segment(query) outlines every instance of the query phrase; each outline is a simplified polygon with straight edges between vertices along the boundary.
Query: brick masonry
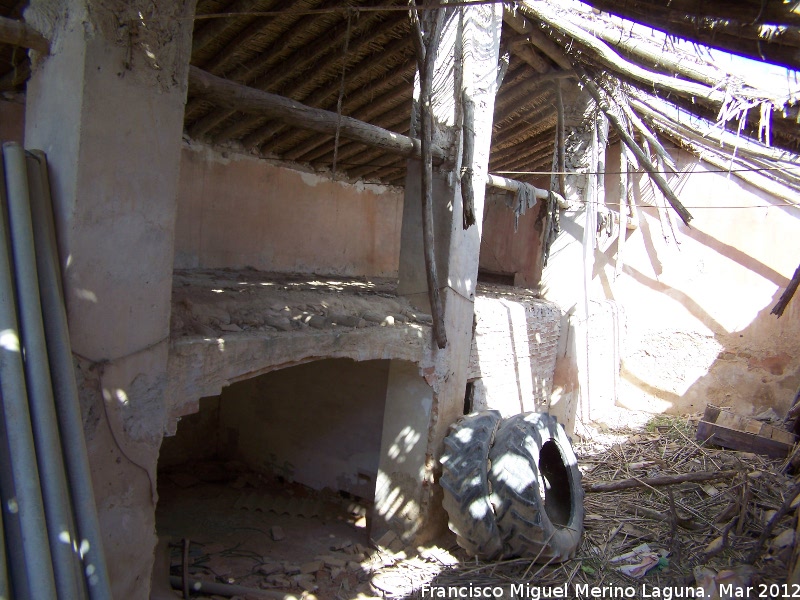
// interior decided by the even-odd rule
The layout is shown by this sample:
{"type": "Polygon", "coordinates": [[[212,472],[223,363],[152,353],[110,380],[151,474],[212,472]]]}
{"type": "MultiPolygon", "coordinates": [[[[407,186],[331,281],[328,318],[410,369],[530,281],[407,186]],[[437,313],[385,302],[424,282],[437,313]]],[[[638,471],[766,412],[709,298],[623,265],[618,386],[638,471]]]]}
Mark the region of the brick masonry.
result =
{"type": "Polygon", "coordinates": [[[502,286],[480,286],[475,301],[475,326],[467,380],[474,382],[475,390],[473,405],[474,410],[493,408],[508,416],[522,412],[547,410],[553,382],[553,376],[558,348],[560,324],[560,310],[555,304],[538,298],[522,289],[502,286]]]}

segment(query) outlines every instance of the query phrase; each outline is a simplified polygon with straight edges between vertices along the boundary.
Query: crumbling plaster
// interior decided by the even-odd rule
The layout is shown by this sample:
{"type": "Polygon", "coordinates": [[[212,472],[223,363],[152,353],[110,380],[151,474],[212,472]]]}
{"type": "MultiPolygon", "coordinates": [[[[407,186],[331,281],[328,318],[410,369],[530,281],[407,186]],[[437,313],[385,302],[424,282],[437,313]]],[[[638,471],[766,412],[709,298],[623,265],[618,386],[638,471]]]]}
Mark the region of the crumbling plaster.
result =
{"type": "MultiPolygon", "coordinates": [[[[795,242],[800,234],[799,209],[732,176],[719,172],[684,150],[669,149],[683,174],[670,181],[694,217],[688,228],[669,209],[663,227],[654,203],[653,190],[646,176],[634,175],[633,184],[638,228],[623,230],[626,239],[621,260],[618,253],[619,222],[597,238],[597,249],[584,255],[585,208],[581,205],[561,215],[562,232],[553,247],[542,287],[544,295],[560,304],[566,320],[583,324],[581,298],[586,289],[589,314],[584,335],[562,337],[551,409],[561,415],[566,400],[567,415],[577,413],[579,421],[601,420],[611,404],[656,412],[703,412],[706,403],[719,404],[749,415],[773,407],[780,415],[786,412],[800,383],[800,341],[797,302],[792,302],[780,320],[769,313],[794,272],[800,250],[795,242]],[[585,260],[589,260],[590,280],[583,282],[585,260]]],[[[619,182],[616,174],[607,174],[605,202],[615,220],[619,210],[619,182]]],[[[619,145],[609,148],[607,165],[619,165],[619,145]]],[[[659,193],[655,201],[666,204],[659,193]]]]}
{"type": "Polygon", "coordinates": [[[548,412],[559,338],[561,311],[555,304],[538,298],[531,292],[512,287],[482,285],[475,300],[475,326],[471,349],[468,377],[474,384],[474,410],[490,408],[499,410],[504,417],[531,411],[548,412]]]}
{"type": "MultiPolygon", "coordinates": [[[[672,225],[663,230],[655,209],[647,206],[653,202],[652,190],[645,176],[635,176],[634,187],[640,218],[640,228],[628,232],[621,275],[614,277],[616,243],[604,252],[597,252],[593,293],[595,298],[612,298],[625,307],[626,325],[619,401],[625,406],[678,413],[703,411],[706,402],[732,407],[743,414],[756,413],[771,407],[782,415],[788,408],[800,383],[800,305],[795,298],[780,319],[769,313],[787,285],[800,257],[800,210],[736,178],[720,172],[690,154],[673,148],[669,149],[684,175],[677,187],[681,200],[695,216],[689,228],[672,214],[672,225]]],[[[616,198],[615,182],[608,179],[608,199],[616,198]]]]}

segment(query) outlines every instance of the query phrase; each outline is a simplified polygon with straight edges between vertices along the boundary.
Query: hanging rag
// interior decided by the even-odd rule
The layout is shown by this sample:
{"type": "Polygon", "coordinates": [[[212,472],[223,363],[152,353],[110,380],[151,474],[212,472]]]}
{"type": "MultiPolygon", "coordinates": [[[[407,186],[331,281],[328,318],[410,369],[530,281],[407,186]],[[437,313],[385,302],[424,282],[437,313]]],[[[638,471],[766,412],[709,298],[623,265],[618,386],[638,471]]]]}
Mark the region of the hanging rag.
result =
{"type": "Polygon", "coordinates": [[[548,195],[547,203],[547,207],[546,225],[544,229],[544,244],[543,253],[544,251],[543,266],[547,265],[551,247],[560,232],[560,215],[558,202],[554,193],[551,190],[548,195]]]}
{"type": "Polygon", "coordinates": [[[514,231],[517,233],[519,217],[525,214],[526,210],[535,206],[537,201],[535,194],[537,188],[529,184],[522,182],[520,182],[514,197],[513,209],[515,214],[514,219],[514,231]]]}

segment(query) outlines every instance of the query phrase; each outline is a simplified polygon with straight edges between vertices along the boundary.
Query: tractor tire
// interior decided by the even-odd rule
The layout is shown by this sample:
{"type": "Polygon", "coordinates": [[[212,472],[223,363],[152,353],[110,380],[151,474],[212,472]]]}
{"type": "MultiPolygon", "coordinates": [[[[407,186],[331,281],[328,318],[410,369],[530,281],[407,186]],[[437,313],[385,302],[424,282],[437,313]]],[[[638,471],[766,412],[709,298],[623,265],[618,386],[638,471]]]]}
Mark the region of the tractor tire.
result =
{"type": "Polygon", "coordinates": [[[442,471],[440,483],[444,493],[443,505],[449,516],[449,527],[457,535],[457,543],[472,556],[485,560],[493,560],[503,553],[503,541],[496,522],[488,475],[489,467],[489,453],[501,420],[501,414],[493,409],[467,415],[452,425],[444,442],[444,451],[441,459],[442,471]]]}
{"type": "Polygon", "coordinates": [[[530,557],[539,562],[560,563],[574,556],[582,537],[584,512],[583,503],[584,494],[576,458],[566,434],[555,418],[545,414],[527,413],[511,417],[503,421],[498,429],[489,457],[490,462],[489,481],[494,493],[497,525],[502,533],[504,544],[502,557],[530,557]]]}

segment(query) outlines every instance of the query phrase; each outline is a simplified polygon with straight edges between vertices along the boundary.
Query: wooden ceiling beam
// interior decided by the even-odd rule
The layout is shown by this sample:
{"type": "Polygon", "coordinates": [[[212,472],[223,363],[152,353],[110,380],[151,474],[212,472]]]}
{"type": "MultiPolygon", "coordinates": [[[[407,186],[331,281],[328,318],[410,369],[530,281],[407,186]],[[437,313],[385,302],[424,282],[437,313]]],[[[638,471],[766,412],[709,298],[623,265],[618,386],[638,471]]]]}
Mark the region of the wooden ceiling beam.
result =
{"type": "MultiPolygon", "coordinates": [[[[325,102],[338,95],[341,83],[339,80],[332,81],[326,86],[311,94],[297,94],[298,91],[309,84],[308,78],[299,81],[287,91],[288,95],[299,101],[321,108],[325,107],[325,102]]],[[[253,132],[243,142],[246,148],[250,148],[262,145],[283,130],[281,123],[265,124],[263,118],[255,116],[247,124],[247,128],[252,126],[253,132]],[[252,125],[255,118],[255,126],[252,125]]],[[[388,44],[379,54],[387,60],[396,56],[408,47],[408,43],[403,40],[397,40],[388,44]]],[[[351,70],[350,84],[359,77],[364,71],[363,67],[351,70]]],[[[370,89],[364,89],[361,93],[357,93],[357,97],[368,97],[371,91],[370,89]]],[[[368,55],[359,64],[367,61],[374,69],[374,64],[368,55]]],[[[352,99],[345,89],[348,107],[352,99]]],[[[403,68],[403,72],[407,71],[409,62],[403,68]]],[[[320,74],[325,70],[319,69],[320,74]]],[[[376,38],[371,38],[371,42],[376,38]]]]}
{"type": "Polygon", "coordinates": [[[503,150],[507,144],[514,144],[516,140],[529,137],[531,132],[541,129],[543,124],[553,120],[556,117],[551,105],[542,105],[535,108],[530,112],[525,114],[512,124],[506,126],[495,133],[492,140],[492,147],[498,150],[503,150]]]}
{"type": "MultiPolygon", "coordinates": [[[[262,146],[267,143],[274,137],[288,129],[283,123],[272,121],[265,124],[242,140],[245,147],[249,148],[262,146]]],[[[380,93],[385,86],[394,82],[390,79],[386,78],[372,88],[364,87],[359,91],[350,96],[347,96],[346,105],[348,112],[351,101],[356,105],[360,101],[368,101],[374,91],[380,93]]],[[[336,91],[331,90],[332,85],[327,88],[323,88],[309,97],[308,105],[324,108],[318,100],[327,97],[336,91]]],[[[308,134],[303,141],[310,140],[309,144],[316,146],[319,137],[308,134]]],[[[406,68],[415,69],[415,63],[409,62],[407,66],[400,70],[404,73],[406,68]]]]}
{"type": "MultiPolygon", "coordinates": [[[[266,64],[276,62],[288,52],[302,53],[303,40],[317,37],[315,28],[310,26],[317,20],[315,14],[302,17],[298,15],[291,16],[287,14],[276,18],[275,25],[283,29],[282,33],[264,49],[244,63],[234,68],[227,78],[244,84],[250,83],[249,74],[257,69],[266,68],[266,64]],[[301,42],[298,49],[298,37],[301,42]]],[[[234,58],[238,49],[247,47],[253,39],[263,34],[265,27],[263,21],[259,20],[250,24],[245,31],[238,35],[208,61],[196,65],[213,74],[219,74],[234,58]]],[[[193,137],[202,137],[230,117],[232,112],[213,110],[189,125],[188,132],[193,137]]],[[[187,105],[187,112],[193,112],[195,99],[191,99],[187,105]]],[[[331,5],[334,0],[328,0],[322,7],[331,5]]]]}
{"type": "MultiPolygon", "coordinates": [[[[410,103],[404,110],[398,111],[397,105],[406,99],[404,94],[408,93],[407,99],[410,100],[413,84],[404,82],[404,84],[384,93],[374,103],[370,103],[351,113],[352,117],[384,127],[391,128],[381,123],[381,118],[385,118],[385,113],[388,108],[392,113],[397,112],[401,114],[400,120],[409,120],[410,103]]],[[[312,153],[325,144],[327,140],[320,140],[318,136],[292,150],[292,155],[299,160],[314,160],[320,155],[312,153]]]]}
{"type": "MultiPolygon", "coordinates": [[[[204,94],[211,100],[223,106],[251,113],[256,112],[279,118],[296,127],[309,129],[330,135],[338,130],[341,136],[348,139],[355,139],[363,142],[403,156],[420,156],[420,147],[419,140],[398,134],[345,116],[339,117],[334,113],[310,107],[286,98],[237,84],[203,71],[196,67],[189,66],[189,85],[197,92],[204,94]]],[[[434,148],[434,155],[441,161],[445,156],[441,148],[434,148]]]]}
{"type": "MultiPolygon", "coordinates": [[[[385,129],[405,136],[409,130],[408,116],[393,110],[390,110],[374,119],[373,124],[385,129]]],[[[286,156],[302,162],[332,162],[334,149],[333,145],[334,139],[325,139],[320,147],[313,153],[307,153],[302,156],[297,156],[293,153],[287,153],[286,156]]],[[[355,142],[346,141],[340,144],[338,154],[339,158],[345,160],[350,158],[362,150],[353,150],[353,145],[355,142]]]]}
{"type": "Polygon", "coordinates": [[[554,110],[553,103],[555,93],[553,89],[545,88],[543,89],[535,89],[536,94],[522,97],[514,103],[510,103],[499,112],[495,112],[493,128],[498,132],[509,126],[518,120],[538,111],[543,107],[549,110],[554,110]]]}
{"type": "Polygon", "coordinates": [[[508,6],[504,6],[503,21],[517,33],[525,36],[540,50],[562,69],[571,70],[571,64],[569,60],[566,56],[563,49],[554,43],[527,19],[522,13],[520,8],[512,9],[508,6]]]}
{"type": "Polygon", "coordinates": [[[254,16],[247,16],[247,12],[269,10],[275,4],[275,0],[237,0],[225,8],[226,13],[242,13],[243,23],[234,17],[228,17],[204,20],[196,22],[192,43],[192,61],[200,62],[200,56],[205,48],[218,39],[223,38],[230,32],[236,28],[242,29],[258,18],[254,16]]]}
{"type": "MultiPolygon", "coordinates": [[[[332,43],[323,36],[313,47],[303,48],[297,51],[275,71],[270,71],[268,85],[258,87],[267,91],[277,92],[282,84],[294,79],[294,83],[282,91],[281,95],[294,98],[298,91],[322,78],[342,60],[343,56],[338,53],[329,52],[332,43]],[[312,65],[314,69],[314,74],[310,78],[306,71],[312,65]]],[[[230,139],[237,139],[246,133],[254,130],[263,122],[262,118],[256,115],[251,115],[238,121],[214,136],[214,143],[222,143],[230,139]]],[[[356,56],[374,41],[389,33],[395,28],[395,24],[390,24],[381,28],[374,36],[359,39],[354,45],[351,56],[356,56]]],[[[371,21],[367,16],[362,24],[366,27],[371,21]]],[[[370,13],[373,17],[379,13],[370,13]]],[[[337,87],[341,83],[337,81],[337,87]]],[[[302,96],[298,100],[303,101],[302,96]]]]}
{"type": "Polygon", "coordinates": [[[545,148],[550,148],[551,153],[554,146],[554,138],[548,135],[548,130],[545,130],[537,140],[536,142],[526,144],[522,146],[518,144],[507,147],[504,151],[494,152],[490,155],[490,170],[497,170],[511,161],[526,156],[531,153],[540,151],[545,148]]]}
{"type": "MultiPolygon", "coordinates": [[[[326,72],[332,69],[345,58],[349,60],[368,52],[370,45],[391,36],[397,28],[397,22],[380,19],[380,13],[368,13],[359,19],[349,32],[346,24],[340,24],[323,34],[312,44],[298,48],[295,53],[276,68],[269,71],[268,84],[262,88],[271,91],[276,91],[286,82],[295,81],[294,88],[298,87],[298,81],[308,85],[326,77],[326,72]],[[337,50],[349,41],[347,57],[337,50]],[[307,72],[309,68],[314,69],[310,76],[307,72]],[[368,31],[374,26],[378,26],[375,31],[368,31]]],[[[251,69],[242,81],[248,84],[264,73],[262,69],[251,69]]],[[[288,95],[287,91],[283,91],[284,95],[288,95]]]]}
{"type": "Polygon", "coordinates": [[[15,46],[34,50],[45,55],[49,54],[50,48],[50,42],[31,26],[23,21],[8,18],[4,17],[0,17],[0,42],[9,44],[15,46]]]}
{"type": "Polygon", "coordinates": [[[550,66],[547,62],[536,50],[532,43],[527,38],[521,38],[510,42],[510,49],[513,54],[528,64],[537,72],[543,74],[550,70],[550,66]]]}
{"type": "MultiPolygon", "coordinates": [[[[338,154],[338,160],[343,161],[347,161],[352,164],[357,163],[366,164],[381,156],[386,156],[386,154],[374,148],[368,147],[357,148],[354,143],[348,143],[348,145],[340,148],[338,154]]],[[[385,123],[384,128],[388,129],[402,135],[407,135],[409,132],[408,124],[404,118],[399,121],[385,123]]],[[[333,157],[333,148],[331,147],[328,152],[309,162],[323,162],[332,163],[333,157]]]]}
{"type": "Polygon", "coordinates": [[[572,42],[577,42],[586,48],[591,59],[619,74],[641,82],[647,86],[666,91],[685,97],[693,98],[720,106],[725,99],[725,93],[713,87],[692,81],[682,80],[648,70],[625,59],[603,41],[590,34],[577,25],[567,20],[549,6],[538,4],[526,4],[521,10],[545,23],[572,42]]]}
{"type": "Polygon", "coordinates": [[[767,24],[800,27],[800,12],[797,12],[797,2],[764,2],[760,0],[740,0],[736,2],[698,2],[694,0],[671,0],[667,4],[660,0],[627,0],[623,3],[613,0],[587,0],[586,4],[603,11],[627,18],[624,14],[650,15],[659,19],[677,22],[692,19],[703,19],[733,21],[744,24],[762,25],[767,24]]]}
{"type": "MultiPolygon", "coordinates": [[[[261,51],[235,66],[226,74],[232,79],[242,82],[247,82],[249,73],[253,70],[261,68],[267,60],[275,63],[283,55],[304,44],[306,39],[316,39],[319,20],[318,15],[303,15],[287,12],[268,21],[262,18],[256,19],[240,32],[219,51],[208,60],[198,65],[208,72],[215,74],[226,72],[237,60],[237,54],[243,50],[246,52],[249,46],[257,39],[264,36],[267,24],[281,31],[277,38],[270,42],[267,51],[261,51]]],[[[334,0],[326,0],[321,3],[316,0],[312,3],[322,9],[334,6],[334,0]]]]}
{"type": "Polygon", "coordinates": [[[672,2],[667,3],[642,0],[627,0],[621,3],[614,0],[588,0],[587,3],[599,9],[678,37],[737,55],[794,69],[800,69],[800,46],[798,30],[800,15],[793,12],[794,2],[711,2],[699,3],[692,0],[682,1],[679,6],[672,2]],[[770,23],[788,25],[785,29],[770,27],[770,23]],[[723,24],[727,20],[739,23],[723,24]]]}

